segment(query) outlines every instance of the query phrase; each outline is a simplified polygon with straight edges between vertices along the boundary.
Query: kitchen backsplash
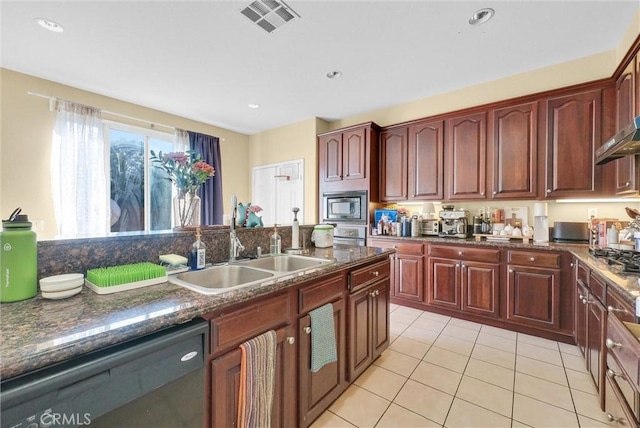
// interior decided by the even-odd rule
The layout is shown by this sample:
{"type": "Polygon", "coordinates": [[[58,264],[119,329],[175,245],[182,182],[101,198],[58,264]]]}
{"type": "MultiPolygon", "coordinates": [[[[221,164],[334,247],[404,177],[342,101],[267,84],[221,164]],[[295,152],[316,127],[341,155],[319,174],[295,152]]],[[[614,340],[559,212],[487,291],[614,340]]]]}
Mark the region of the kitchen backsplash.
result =
{"type": "MultiPolygon", "coordinates": [[[[159,254],[177,254],[187,257],[195,238],[195,232],[177,232],[175,233],[164,233],[96,238],[42,241],[38,242],[38,278],[67,273],[83,273],[92,268],[114,266],[146,261],[155,263],[159,262],[159,254]]],[[[229,260],[229,228],[220,226],[202,229],[202,240],[206,247],[206,262],[211,264],[229,260]]],[[[247,253],[255,253],[258,246],[262,248],[262,254],[269,254],[269,238],[273,233],[273,227],[263,228],[237,228],[237,234],[247,253]]],[[[314,225],[309,226],[300,226],[300,240],[303,247],[308,248],[312,245],[310,238],[314,225]]],[[[278,227],[278,232],[281,236],[283,249],[291,247],[291,227],[278,227]]]]}

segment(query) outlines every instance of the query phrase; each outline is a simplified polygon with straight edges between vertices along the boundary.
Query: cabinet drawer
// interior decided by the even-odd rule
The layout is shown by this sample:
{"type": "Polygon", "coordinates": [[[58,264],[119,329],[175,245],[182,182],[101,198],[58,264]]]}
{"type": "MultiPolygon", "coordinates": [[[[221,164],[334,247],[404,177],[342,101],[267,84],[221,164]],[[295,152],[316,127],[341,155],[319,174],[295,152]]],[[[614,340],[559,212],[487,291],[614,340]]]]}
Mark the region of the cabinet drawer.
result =
{"type": "Polygon", "coordinates": [[[633,307],[625,301],[610,287],[608,287],[606,293],[606,303],[609,314],[614,314],[618,319],[624,322],[635,322],[635,313],[633,307]]]}
{"type": "Polygon", "coordinates": [[[606,302],[606,287],[604,282],[592,274],[591,273],[589,282],[589,286],[592,295],[596,297],[600,302],[606,302]]]}
{"type": "Polygon", "coordinates": [[[462,259],[472,261],[500,263],[500,249],[487,249],[475,248],[470,246],[460,247],[444,246],[430,245],[429,255],[435,257],[439,257],[453,259],[462,259]]]}
{"type": "Polygon", "coordinates": [[[402,241],[384,240],[370,240],[369,246],[373,246],[383,248],[394,248],[398,254],[415,255],[419,256],[424,254],[424,244],[417,242],[402,241]]]}
{"type": "Polygon", "coordinates": [[[614,316],[608,316],[606,345],[609,351],[619,363],[620,367],[628,376],[628,380],[636,389],[640,389],[640,380],[639,376],[640,370],[640,341],[614,316]]]}
{"type": "Polygon", "coordinates": [[[299,316],[305,315],[309,311],[325,304],[342,298],[346,287],[345,286],[344,276],[341,273],[319,281],[315,281],[310,285],[301,287],[298,294],[299,298],[299,316]]]}
{"type": "Polygon", "coordinates": [[[383,262],[377,263],[363,268],[352,271],[349,275],[349,290],[353,292],[369,284],[382,278],[390,276],[390,261],[385,261],[383,262]]]}
{"type": "Polygon", "coordinates": [[[515,264],[523,266],[534,266],[539,267],[560,268],[561,260],[560,254],[556,253],[548,253],[520,251],[508,251],[508,264],[515,264]]]}
{"type": "Polygon", "coordinates": [[[588,267],[582,263],[580,261],[576,260],[577,266],[577,280],[581,282],[584,285],[589,286],[590,271],[588,267]]]}
{"type": "Polygon", "coordinates": [[[214,353],[238,346],[241,343],[267,331],[289,323],[291,316],[290,294],[287,293],[264,299],[215,318],[211,320],[211,352],[214,353]]]}
{"type": "Polygon", "coordinates": [[[626,413],[630,413],[634,419],[638,419],[637,408],[637,394],[631,385],[627,377],[624,373],[616,360],[611,353],[607,353],[607,367],[606,374],[610,381],[617,388],[617,392],[621,399],[621,405],[624,406],[626,413]]]}

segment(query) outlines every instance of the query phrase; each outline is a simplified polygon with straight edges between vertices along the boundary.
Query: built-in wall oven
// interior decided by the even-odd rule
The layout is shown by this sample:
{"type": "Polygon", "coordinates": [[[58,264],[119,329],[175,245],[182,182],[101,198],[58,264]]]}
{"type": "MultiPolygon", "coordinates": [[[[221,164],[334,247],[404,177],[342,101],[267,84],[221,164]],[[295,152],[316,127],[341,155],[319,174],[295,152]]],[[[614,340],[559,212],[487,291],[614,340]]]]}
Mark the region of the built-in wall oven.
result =
{"type": "Polygon", "coordinates": [[[367,191],[348,191],[344,192],[327,192],[323,193],[322,221],[330,223],[359,223],[366,226],[368,213],[368,204],[367,191]]]}
{"type": "Polygon", "coordinates": [[[367,229],[366,225],[337,225],[334,229],[334,244],[343,244],[361,246],[366,246],[366,233],[367,229]]]}

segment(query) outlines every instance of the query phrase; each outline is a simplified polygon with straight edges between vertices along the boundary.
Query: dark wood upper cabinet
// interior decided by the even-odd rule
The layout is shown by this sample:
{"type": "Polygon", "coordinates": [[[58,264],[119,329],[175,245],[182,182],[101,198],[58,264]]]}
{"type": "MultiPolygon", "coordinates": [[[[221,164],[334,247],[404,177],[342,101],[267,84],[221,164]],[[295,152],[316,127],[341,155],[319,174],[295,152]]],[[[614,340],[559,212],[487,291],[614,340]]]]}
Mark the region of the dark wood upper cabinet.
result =
{"type": "Polygon", "coordinates": [[[410,199],[423,200],[441,200],[444,196],[444,121],[434,121],[422,122],[410,126],[408,130],[408,190],[410,199]]]}
{"type": "Polygon", "coordinates": [[[394,201],[405,200],[408,198],[407,187],[407,160],[408,156],[407,137],[407,127],[400,127],[387,130],[381,132],[380,139],[380,201],[394,201]]]}
{"type": "Polygon", "coordinates": [[[537,129],[538,125],[538,102],[524,104],[491,110],[489,120],[489,169],[491,176],[490,181],[492,185],[492,199],[534,198],[537,196],[537,184],[538,170],[537,161],[538,139],[537,129]]]}
{"type": "Polygon", "coordinates": [[[546,158],[546,170],[544,187],[541,193],[547,198],[591,196],[599,195],[601,167],[594,167],[595,149],[601,145],[602,141],[601,129],[602,95],[602,89],[595,89],[564,96],[548,98],[544,101],[546,126],[545,133],[546,145],[544,154],[546,158]]]}
{"type": "Polygon", "coordinates": [[[453,118],[447,120],[447,199],[452,200],[486,199],[486,113],[482,112],[453,118]]]}
{"type": "MultiPolygon", "coordinates": [[[[635,110],[636,104],[636,64],[633,60],[616,81],[616,131],[630,123],[637,113],[635,110]]],[[[623,196],[634,196],[638,194],[640,181],[638,163],[638,156],[627,156],[615,161],[616,167],[616,172],[615,189],[616,195],[623,196]]]]}
{"type": "Polygon", "coordinates": [[[359,180],[366,179],[367,175],[367,156],[366,158],[367,150],[366,128],[359,128],[344,132],[343,137],[343,180],[359,180]]]}

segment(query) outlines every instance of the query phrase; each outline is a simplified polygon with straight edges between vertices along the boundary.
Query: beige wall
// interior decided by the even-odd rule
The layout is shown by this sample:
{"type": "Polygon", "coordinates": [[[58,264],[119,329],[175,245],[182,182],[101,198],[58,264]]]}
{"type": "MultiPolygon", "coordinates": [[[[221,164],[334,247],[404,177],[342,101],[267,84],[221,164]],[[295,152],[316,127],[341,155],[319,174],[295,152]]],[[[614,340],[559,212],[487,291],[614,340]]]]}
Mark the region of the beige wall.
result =
{"type": "MultiPolygon", "coordinates": [[[[251,192],[249,174],[249,160],[246,155],[249,147],[249,137],[243,134],[150,109],[5,69],[0,69],[0,79],[2,123],[0,137],[0,217],[6,218],[15,207],[20,206],[33,220],[44,220],[44,231],[38,231],[38,239],[52,239],[57,233],[49,182],[50,141],[56,113],[49,110],[48,100],[39,97],[28,95],[29,91],[82,103],[133,117],[216,136],[221,139],[221,151],[225,213],[230,211],[230,194],[236,192],[240,200],[249,199],[251,192]]],[[[124,121],[115,117],[104,114],[105,119],[124,121]]],[[[137,126],[149,128],[147,124],[130,122],[137,126]]],[[[154,128],[172,133],[172,129],[154,128]]]]}
{"type": "Polygon", "coordinates": [[[317,173],[316,150],[316,134],[322,131],[328,125],[323,121],[313,117],[303,121],[255,134],[250,137],[250,168],[265,165],[299,159],[304,159],[304,216],[301,220],[303,224],[311,224],[316,222],[316,203],[317,173]]]}

